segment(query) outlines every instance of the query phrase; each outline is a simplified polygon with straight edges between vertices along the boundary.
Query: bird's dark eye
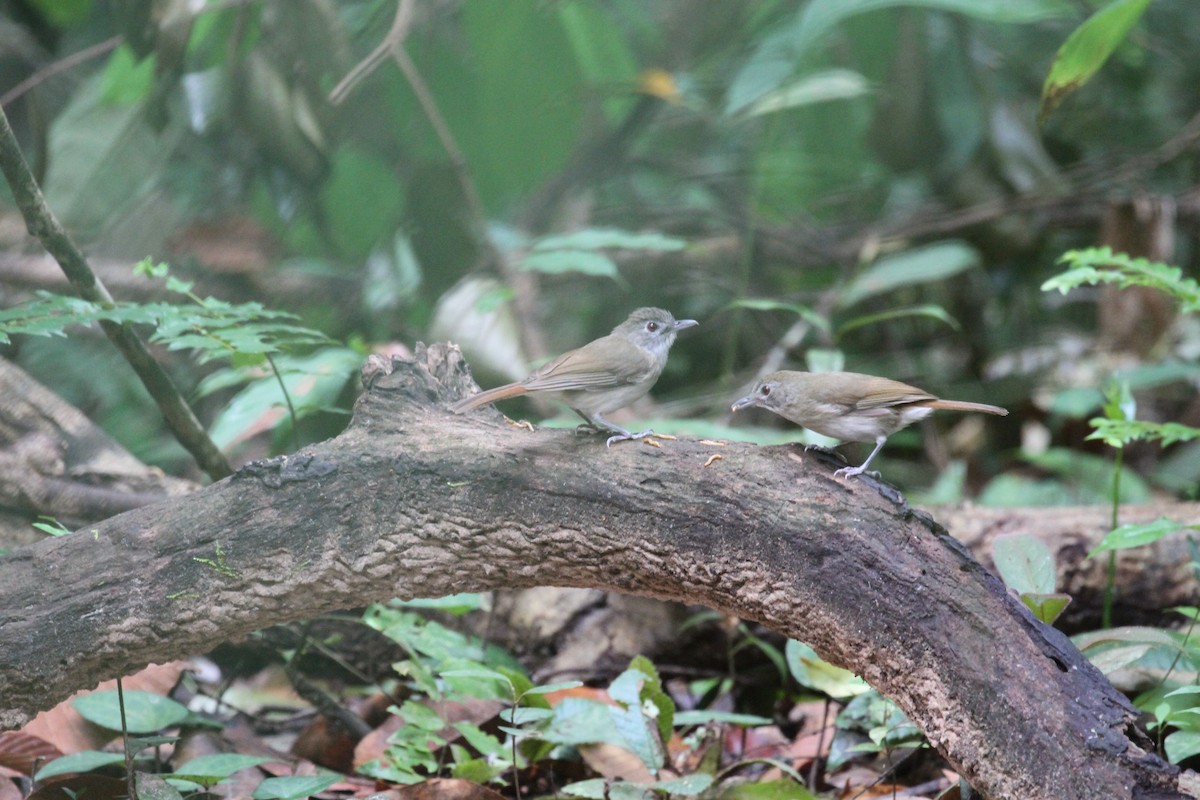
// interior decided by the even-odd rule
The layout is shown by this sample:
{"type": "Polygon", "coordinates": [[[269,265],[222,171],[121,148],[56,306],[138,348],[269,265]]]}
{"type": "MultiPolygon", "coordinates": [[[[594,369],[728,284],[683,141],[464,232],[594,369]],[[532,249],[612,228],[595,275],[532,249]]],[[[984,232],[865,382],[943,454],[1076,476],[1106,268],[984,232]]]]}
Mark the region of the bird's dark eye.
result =
{"type": "Polygon", "coordinates": [[[760,395],[764,397],[769,396],[771,392],[771,387],[768,385],[763,385],[760,389],[760,395]]]}
{"type": "Polygon", "coordinates": [[[646,330],[652,333],[656,332],[660,327],[657,322],[651,321],[646,324],[646,330]]]}

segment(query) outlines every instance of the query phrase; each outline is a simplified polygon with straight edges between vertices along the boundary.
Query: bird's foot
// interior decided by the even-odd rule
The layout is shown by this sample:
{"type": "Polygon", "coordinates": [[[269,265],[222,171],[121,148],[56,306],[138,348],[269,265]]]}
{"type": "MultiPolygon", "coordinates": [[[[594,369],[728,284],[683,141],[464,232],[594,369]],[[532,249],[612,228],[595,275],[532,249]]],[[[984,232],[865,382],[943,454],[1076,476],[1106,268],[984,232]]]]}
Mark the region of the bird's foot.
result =
{"type": "Polygon", "coordinates": [[[575,436],[586,435],[594,435],[602,432],[604,430],[599,427],[590,423],[582,423],[576,426],[575,431],[575,436]]]}
{"type": "Polygon", "coordinates": [[[856,467],[845,467],[837,470],[833,473],[835,478],[842,477],[848,478],[864,474],[876,478],[881,477],[878,471],[867,470],[864,465],[856,467]]]}
{"type": "Polygon", "coordinates": [[[649,429],[638,433],[631,433],[627,431],[622,431],[608,438],[605,446],[610,447],[615,442],[642,439],[654,435],[653,431],[649,429]]]}

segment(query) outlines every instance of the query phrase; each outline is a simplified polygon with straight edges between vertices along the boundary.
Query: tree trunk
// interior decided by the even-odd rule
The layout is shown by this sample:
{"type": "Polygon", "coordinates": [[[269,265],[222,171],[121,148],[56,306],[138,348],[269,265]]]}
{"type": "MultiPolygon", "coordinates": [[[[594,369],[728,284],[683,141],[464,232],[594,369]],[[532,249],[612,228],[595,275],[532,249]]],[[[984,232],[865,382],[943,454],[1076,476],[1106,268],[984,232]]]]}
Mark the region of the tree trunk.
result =
{"type": "Polygon", "coordinates": [[[605,447],[601,440],[548,429],[534,432],[503,424],[495,413],[454,416],[444,406],[471,384],[457,349],[435,345],[389,373],[370,362],[352,424],[341,436],[293,455],[259,462],[193,495],[131,511],[67,536],[19,549],[0,562],[0,725],[12,728],[75,690],[146,663],[206,649],[264,626],[392,597],[434,597],[455,592],[544,585],[591,587],[698,603],[754,620],[811,645],[824,657],[853,670],[900,704],[944,756],[986,797],[1027,799],[1183,797],[1178,770],[1154,756],[1130,706],[1058,631],[1040,624],[940,526],[865,480],[835,481],[826,466],[803,463],[793,449],[680,441],[605,447]]]}

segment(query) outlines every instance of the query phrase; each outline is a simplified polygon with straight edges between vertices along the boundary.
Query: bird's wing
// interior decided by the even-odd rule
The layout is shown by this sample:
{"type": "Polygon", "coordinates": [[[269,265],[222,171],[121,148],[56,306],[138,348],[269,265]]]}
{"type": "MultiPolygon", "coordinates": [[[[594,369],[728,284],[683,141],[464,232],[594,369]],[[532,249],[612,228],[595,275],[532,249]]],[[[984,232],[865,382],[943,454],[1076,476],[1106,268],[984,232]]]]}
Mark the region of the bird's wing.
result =
{"type": "Polygon", "coordinates": [[[578,349],[567,352],[537,370],[522,382],[530,391],[561,391],[599,389],[628,385],[643,380],[653,371],[655,364],[651,355],[625,338],[610,335],[594,341],[578,349]]]}
{"type": "Polygon", "coordinates": [[[862,397],[855,405],[855,409],[861,410],[874,409],[906,405],[919,402],[936,400],[936,397],[920,389],[904,383],[886,378],[872,376],[872,380],[864,382],[862,386],[862,397]]]}

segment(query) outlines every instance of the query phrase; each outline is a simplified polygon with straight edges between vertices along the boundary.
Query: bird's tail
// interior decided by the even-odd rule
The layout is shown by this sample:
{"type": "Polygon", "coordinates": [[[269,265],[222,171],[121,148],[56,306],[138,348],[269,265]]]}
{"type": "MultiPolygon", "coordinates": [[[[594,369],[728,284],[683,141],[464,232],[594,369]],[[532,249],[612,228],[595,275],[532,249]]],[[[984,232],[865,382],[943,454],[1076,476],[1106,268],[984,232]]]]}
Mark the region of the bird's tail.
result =
{"type": "Polygon", "coordinates": [[[450,407],[451,412],[460,414],[494,402],[526,394],[528,390],[525,386],[519,383],[512,383],[481,392],[459,401],[450,407]]]}
{"type": "Polygon", "coordinates": [[[1009,412],[1004,408],[988,404],[965,401],[943,400],[939,399],[918,403],[917,405],[938,409],[986,413],[1001,416],[1007,416],[1009,412]]]}

